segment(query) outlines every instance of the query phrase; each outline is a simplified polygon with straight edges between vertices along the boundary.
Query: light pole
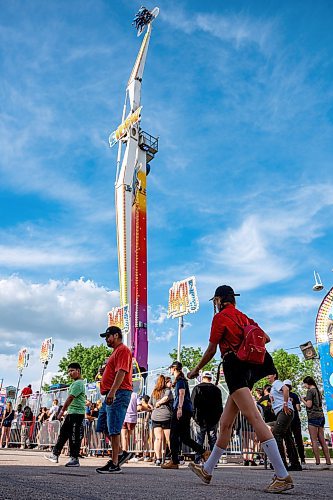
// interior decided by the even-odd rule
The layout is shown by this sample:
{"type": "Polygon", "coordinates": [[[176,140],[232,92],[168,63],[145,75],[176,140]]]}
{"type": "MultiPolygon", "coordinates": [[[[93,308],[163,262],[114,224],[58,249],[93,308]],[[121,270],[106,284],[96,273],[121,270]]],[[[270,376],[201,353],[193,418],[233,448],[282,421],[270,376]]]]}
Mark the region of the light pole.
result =
{"type": "Polygon", "coordinates": [[[18,394],[19,389],[22,376],[23,369],[22,369],[20,370],[19,371],[19,375],[17,384],[16,389],[14,404],[14,408],[15,408],[17,400],[18,394]]]}
{"type": "Polygon", "coordinates": [[[177,354],[177,360],[181,361],[180,360],[181,348],[181,344],[182,328],[184,327],[184,323],[183,316],[180,316],[178,319],[178,335],[177,354]]]}
{"type": "Polygon", "coordinates": [[[48,360],[46,360],[43,364],[42,374],[41,376],[40,387],[37,401],[36,412],[36,416],[38,416],[39,411],[41,404],[41,398],[43,382],[45,371],[48,365],[48,360]]]}
{"type": "Polygon", "coordinates": [[[43,366],[40,385],[40,388],[37,401],[36,410],[36,416],[38,415],[39,409],[41,405],[41,401],[43,381],[45,373],[45,371],[48,365],[49,361],[53,356],[54,345],[52,339],[53,338],[46,338],[42,343],[40,353],[40,361],[42,362],[43,366]]]}

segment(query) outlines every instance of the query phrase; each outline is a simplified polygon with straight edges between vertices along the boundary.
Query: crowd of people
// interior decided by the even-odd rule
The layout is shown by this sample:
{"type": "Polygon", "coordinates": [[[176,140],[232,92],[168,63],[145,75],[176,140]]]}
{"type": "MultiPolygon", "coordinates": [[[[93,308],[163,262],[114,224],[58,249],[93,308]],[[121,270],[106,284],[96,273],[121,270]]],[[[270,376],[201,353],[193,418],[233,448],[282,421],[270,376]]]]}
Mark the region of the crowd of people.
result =
{"type": "MultiPolygon", "coordinates": [[[[62,422],[52,453],[44,457],[56,464],[68,440],[70,457],[66,467],[78,467],[83,435],[82,429],[86,427],[85,438],[89,440],[89,432],[93,423],[96,434],[108,440],[111,445],[111,457],[104,466],[96,469],[99,474],[118,474],[122,472],[121,465],[130,460],[154,460],[155,465],[165,470],[178,469],[182,459],[182,450],[186,447],[195,453],[194,460],[188,464],[190,468],[206,485],[212,480],[213,472],[223,455],[227,454],[229,442],[233,434],[242,431],[242,445],[245,466],[257,466],[256,458],[266,456],[275,475],[265,491],[275,493],[286,491],[295,487],[290,472],[302,470],[306,463],[299,413],[303,402],[307,413],[309,431],[316,463],[320,465],[319,444],[322,448],[327,466],[332,465],[324,433],[325,419],[322,404],[322,396],[314,379],[308,375],[303,381],[307,396],[300,398],[292,389],[292,381],[280,380],[272,358],[266,349],[259,348],[260,362],[243,358],[247,350],[244,327],[251,325],[260,339],[267,343],[270,339],[255,322],[236,308],[235,293],[231,287],[224,285],[217,288],[212,299],[216,310],[213,320],[207,349],[199,363],[185,376],[181,361],[174,361],[169,368],[171,376],[159,375],[151,395],[145,395],[139,399],[132,389],[132,355],[130,349],[123,343],[121,330],[115,326],[109,327],[100,335],[113,350],[110,356],[97,375],[103,400],[93,403],[87,400],[79,362],[68,365],[68,375],[73,381],[68,391],[68,397],[61,408],[55,399],[51,408],[41,408],[36,420],[28,406],[13,411],[11,403],[7,404],[2,420],[1,442],[8,446],[11,426],[15,419],[21,426],[21,441],[23,447],[30,431],[28,427],[47,422],[62,422]],[[213,374],[208,371],[202,371],[215,354],[219,346],[222,356],[224,377],[229,393],[224,409],[220,390],[213,382],[213,374]],[[190,393],[188,380],[200,376],[201,380],[190,393]],[[254,385],[264,378],[270,382],[253,390],[254,385]],[[136,444],[143,455],[136,453],[136,444]],[[197,430],[193,434],[193,421],[197,430]],[[209,450],[204,447],[207,439],[209,450]],[[242,356],[238,353],[242,345],[242,356]]],[[[256,348],[254,335],[252,337],[252,351],[256,348]]]]}

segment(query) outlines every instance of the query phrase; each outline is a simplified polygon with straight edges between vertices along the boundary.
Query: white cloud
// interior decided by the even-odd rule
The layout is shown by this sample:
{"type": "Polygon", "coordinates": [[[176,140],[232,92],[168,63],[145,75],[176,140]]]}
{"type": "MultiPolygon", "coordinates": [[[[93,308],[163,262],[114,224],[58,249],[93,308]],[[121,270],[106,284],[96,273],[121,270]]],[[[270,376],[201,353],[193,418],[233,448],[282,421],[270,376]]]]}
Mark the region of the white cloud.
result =
{"type": "Polygon", "coordinates": [[[198,29],[200,29],[220,39],[234,43],[237,48],[250,43],[257,45],[261,51],[265,49],[272,33],[273,26],[271,22],[258,19],[251,18],[247,16],[240,15],[230,16],[219,16],[212,14],[198,14],[195,19],[195,23],[198,29]]]}
{"type": "Polygon", "coordinates": [[[248,44],[254,44],[262,51],[266,50],[267,46],[271,42],[274,23],[271,21],[255,18],[241,14],[235,15],[224,15],[199,13],[192,16],[177,7],[173,7],[173,16],[161,13],[163,19],[174,27],[190,35],[197,31],[203,31],[221,40],[232,43],[237,49],[248,44]]]}
{"type": "Polygon", "coordinates": [[[152,312],[151,308],[148,309],[151,313],[149,318],[149,322],[152,324],[162,325],[168,318],[167,317],[167,308],[161,305],[160,305],[158,306],[157,307],[156,312],[152,312]]]}
{"type": "Polygon", "coordinates": [[[51,249],[44,243],[44,248],[38,248],[23,246],[0,245],[0,265],[10,268],[29,268],[45,266],[70,265],[90,262],[95,260],[95,258],[86,254],[69,249],[60,249],[53,245],[51,249]]]}
{"type": "Polygon", "coordinates": [[[292,275],[292,266],[283,258],[271,249],[270,232],[263,227],[261,219],[255,216],[249,216],[244,221],[240,227],[217,233],[203,239],[202,242],[205,247],[207,258],[213,263],[216,270],[213,275],[199,274],[198,281],[206,287],[209,285],[209,291],[205,292],[211,294],[212,287],[219,280],[228,283],[235,283],[238,290],[251,289],[255,288],[265,283],[272,283],[286,278],[292,275]]]}
{"type": "Polygon", "coordinates": [[[97,334],[101,328],[105,327],[107,320],[107,313],[110,307],[117,305],[119,298],[119,293],[99,286],[92,281],[81,279],[66,282],[51,280],[46,283],[32,283],[16,276],[0,280],[0,324],[1,338],[5,339],[9,335],[18,348],[22,347],[22,342],[31,346],[37,345],[46,336],[52,336],[56,339],[84,340],[89,339],[99,341],[97,334]]]}
{"type": "Polygon", "coordinates": [[[265,210],[259,209],[253,202],[249,208],[253,213],[247,213],[238,227],[230,227],[223,231],[217,231],[203,238],[199,242],[203,247],[205,257],[203,261],[211,263],[205,269],[215,266],[212,273],[201,272],[197,274],[199,284],[205,295],[209,294],[217,281],[233,284],[239,290],[255,289],[262,285],[274,283],[290,278],[296,274],[301,266],[307,267],[311,264],[305,260],[310,258],[307,254],[300,263],[299,245],[308,244],[323,234],[332,224],[332,219],[327,209],[333,205],[333,186],[318,184],[304,187],[291,193],[286,192],[283,208],[275,206],[275,200],[267,201],[265,210]]]}
{"type": "Polygon", "coordinates": [[[314,309],[318,309],[320,302],[317,298],[304,295],[299,296],[282,296],[271,297],[266,299],[262,299],[254,308],[255,311],[269,315],[271,317],[283,317],[290,315],[290,314],[297,315],[308,312],[310,310],[314,309]]]}
{"type": "Polygon", "coordinates": [[[158,332],[152,328],[149,332],[149,340],[152,342],[160,343],[161,342],[169,342],[176,334],[175,330],[171,328],[170,328],[166,331],[158,331],[158,332]]]}
{"type": "Polygon", "coordinates": [[[49,367],[52,372],[56,371],[59,359],[67,352],[68,348],[80,342],[84,345],[100,344],[101,340],[97,334],[104,329],[107,323],[107,313],[109,309],[119,303],[119,291],[110,291],[89,280],[81,279],[64,282],[56,280],[50,280],[46,283],[33,283],[17,276],[0,279],[0,347],[2,354],[0,360],[2,366],[6,366],[5,379],[5,384],[14,384],[17,377],[16,367],[18,350],[26,346],[30,353],[29,367],[24,372],[25,379],[36,380],[40,377],[41,367],[39,360],[39,351],[42,340],[47,337],[52,337],[55,345],[54,356],[49,367]]]}

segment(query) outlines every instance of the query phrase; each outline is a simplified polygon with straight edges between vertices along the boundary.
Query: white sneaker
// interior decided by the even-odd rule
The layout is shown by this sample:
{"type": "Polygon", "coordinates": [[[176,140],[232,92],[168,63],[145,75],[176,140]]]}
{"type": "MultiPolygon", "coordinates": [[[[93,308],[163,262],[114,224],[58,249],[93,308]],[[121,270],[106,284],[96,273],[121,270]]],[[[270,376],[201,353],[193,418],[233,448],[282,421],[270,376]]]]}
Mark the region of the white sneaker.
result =
{"type": "Polygon", "coordinates": [[[58,456],[57,456],[53,454],[49,455],[44,455],[44,457],[45,459],[50,461],[54,463],[58,463],[58,456]]]}
{"type": "Polygon", "coordinates": [[[78,459],[73,457],[70,457],[70,460],[64,465],[67,467],[79,467],[80,465],[80,463],[78,459]]]}

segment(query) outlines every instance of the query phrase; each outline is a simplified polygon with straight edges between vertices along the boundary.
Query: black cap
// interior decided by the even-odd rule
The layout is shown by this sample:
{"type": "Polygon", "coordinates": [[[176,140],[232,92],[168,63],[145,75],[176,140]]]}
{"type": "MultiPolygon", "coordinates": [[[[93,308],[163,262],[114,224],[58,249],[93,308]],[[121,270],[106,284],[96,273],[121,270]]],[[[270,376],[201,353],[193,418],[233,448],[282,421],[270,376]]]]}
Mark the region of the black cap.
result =
{"type": "Polygon", "coordinates": [[[218,287],[217,288],[214,295],[210,300],[212,300],[216,297],[220,297],[223,299],[227,299],[231,297],[238,296],[241,294],[235,293],[231,286],[225,285],[223,285],[218,287]]]}
{"type": "Polygon", "coordinates": [[[100,337],[104,338],[108,336],[109,335],[115,335],[117,333],[121,335],[122,335],[121,329],[119,327],[115,326],[111,326],[107,328],[106,331],[100,334],[100,337]]]}
{"type": "Polygon", "coordinates": [[[174,361],[169,367],[169,369],[171,368],[175,368],[179,371],[181,371],[183,367],[182,363],[178,361],[174,361]]]}

